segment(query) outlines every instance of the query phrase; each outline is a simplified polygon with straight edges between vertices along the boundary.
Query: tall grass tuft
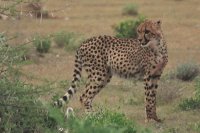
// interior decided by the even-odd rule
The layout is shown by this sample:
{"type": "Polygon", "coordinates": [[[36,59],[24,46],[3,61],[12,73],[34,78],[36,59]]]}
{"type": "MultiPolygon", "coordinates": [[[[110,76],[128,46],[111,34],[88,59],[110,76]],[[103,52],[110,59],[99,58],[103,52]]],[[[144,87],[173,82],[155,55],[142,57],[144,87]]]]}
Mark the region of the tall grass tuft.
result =
{"type": "Polygon", "coordinates": [[[59,47],[65,47],[66,51],[73,51],[77,49],[81,44],[84,40],[84,37],[80,36],[82,35],[76,34],[72,32],[61,31],[61,32],[56,33],[54,37],[54,41],[57,45],[59,47]]]}
{"type": "Polygon", "coordinates": [[[68,32],[63,31],[55,33],[54,40],[58,47],[64,47],[65,45],[69,45],[70,41],[74,36],[75,34],[71,32],[68,32]]]}
{"type": "Polygon", "coordinates": [[[130,3],[128,4],[123,8],[122,13],[124,15],[132,15],[133,16],[138,15],[138,6],[137,5],[133,3],[130,3]]]}
{"type": "Polygon", "coordinates": [[[51,41],[49,37],[36,36],[33,42],[34,46],[35,46],[37,51],[40,53],[47,53],[49,50],[51,46],[51,41]]]}

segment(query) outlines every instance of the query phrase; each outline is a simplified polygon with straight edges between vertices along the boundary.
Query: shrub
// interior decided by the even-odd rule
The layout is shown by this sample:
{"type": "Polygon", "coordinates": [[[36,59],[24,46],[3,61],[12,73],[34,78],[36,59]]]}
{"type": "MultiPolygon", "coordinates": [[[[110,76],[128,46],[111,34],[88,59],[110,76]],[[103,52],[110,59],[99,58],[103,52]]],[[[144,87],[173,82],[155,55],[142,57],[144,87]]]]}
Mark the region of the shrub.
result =
{"type": "Polygon", "coordinates": [[[55,34],[54,40],[58,47],[62,47],[64,46],[67,51],[76,50],[84,40],[84,38],[80,35],[76,34],[72,32],[68,32],[62,31],[63,32],[59,32],[55,34]]]}
{"type": "Polygon", "coordinates": [[[195,93],[195,97],[191,98],[185,99],[179,104],[180,109],[185,110],[200,109],[200,77],[196,82],[195,93]]]}
{"type": "Polygon", "coordinates": [[[132,4],[127,4],[123,9],[122,14],[125,15],[137,15],[138,13],[138,6],[136,4],[130,3],[132,4]]]}
{"type": "Polygon", "coordinates": [[[49,37],[44,37],[36,36],[33,42],[34,46],[35,44],[36,50],[40,53],[47,53],[49,50],[51,46],[51,41],[49,37]]]}
{"type": "Polygon", "coordinates": [[[187,63],[182,64],[177,67],[176,72],[176,77],[181,80],[185,81],[189,81],[194,79],[199,73],[199,66],[196,64],[191,62],[187,62],[187,63]]]}
{"type": "Polygon", "coordinates": [[[69,43],[70,44],[66,45],[65,46],[66,51],[73,51],[77,49],[85,39],[83,39],[85,38],[79,35],[75,35],[74,38],[71,38],[69,43]]]}
{"type": "Polygon", "coordinates": [[[144,16],[139,16],[138,18],[134,20],[134,19],[124,21],[120,23],[116,26],[115,25],[114,29],[116,33],[116,35],[114,36],[121,38],[136,38],[137,34],[137,28],[140,23],[144,22],[145,18],[144,16]]]}
{"type": "Polygon", "coordinates": [[[69,119],[68,124],[68,129],[72,131],[72,133],[100,133],[104,132],[109,133],[138,133],[136,132],[150,133],[151,131],[147,129],[142,129],[137,126],[136,125],[134,122],[126,118],[124,114],[118,113],[104,109],[104,110],[80,119],[79,118],[75,118],[69,119]]]}
{"type": "Polygon", "coordinates": [[[0,79],[6,76],[8,76],[8,74],[12,74],[14,73],[14,69],[16,69],[19,67],[16,64],[22,63],[22,57],[26,54],[26,50],[28,50],[23,46],[15,46],[15,47],[8,44],[7,43],[7,39],[5,35],[1,33],[0,34],[0,79]],[[7,73],[10,71],[12,71],[12,73],[7,73]],[[15,65],[15,67],[12,67],[12,65],[15,65]]]}
{"type": "Polygon", "coordinates": [[[4,78],[0,80],[0,95],[1,93],[0,100],[0,115],[1,121],[0,128],[0,132],[18,133],[23,132],[27,132],[31,133],[38,132],[55,132],[56,127],[58,124],[56,120],[52,118],[49,112],[48,111],[38,99],[40,93],[44,91],[44,88],[36,87],[31,85],[25,84],[22,82],[18,80],[10,81],[12,80],[4,78]]]}
{"type": "MultiPolygon", "coordinates": [[[[5,39],[0,46],[0,54],[2,54],[0,57],[0,69],[4,68],[6,70],[5,74],[0,73],[0,133],[23,133],[46,132],[51,133],[56,132],[54,129],[57,124],[55,120],[50,117],[48,111],[38,99],[42,91],[46,91],[44,87],[39,87],[23,83],[19,79],[19,73],[15,73],[18,71],[14,71],[20,62],[22,61],[21,56],[22,51],[21,46],[16,47],[12,47],[6,44],[5,39]]],[[[49,89],[49,85],[47,88],[49,89]]]]}
{"type": "Polygon", "coordinates": [[[69,44],[71,39],[74,37],[74,33],[70,32],[61,31],[61,32],[56,33],[54,37],[54,40],[58,47],[62,47],[69,44]]]}

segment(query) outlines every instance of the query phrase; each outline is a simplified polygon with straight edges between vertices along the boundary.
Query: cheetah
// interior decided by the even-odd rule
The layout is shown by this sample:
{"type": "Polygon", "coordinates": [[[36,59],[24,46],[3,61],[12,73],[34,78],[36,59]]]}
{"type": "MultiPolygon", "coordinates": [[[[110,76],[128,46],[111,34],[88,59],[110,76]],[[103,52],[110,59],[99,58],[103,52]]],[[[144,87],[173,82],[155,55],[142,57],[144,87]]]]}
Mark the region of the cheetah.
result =
{"type": "Polygon", "coordinates": [[[71,86],[64,95],[64,96],[54,103],[57,106],[61,107],[65,103],[76,93],[77,89],[77,82],[80,81],[82,68],[84,68],[88,76],[88,81],[85,87],[85,91],[80,97],[80,101],[87,111],[92,111],[92,102],[94,98],[106,85],[111,79],[114,73],[126,78],[134,76],[139,73],[143,73],[144,78],[145,90],[145,110],[146,114],[145,121],[154,120],[160,122],[161,120],[157,117],[156,110],[156,93],[158,86],[158,81],[168,61],[167,47],[165,39],[161,29],[161,20],[146,20],[138,26],[137,29],[138,39],[123,39],[105,35],[103,36],[93,37],[83,42],[79,48],[76,53],[75,60],[75,66],[73,78],[71,86]]]}

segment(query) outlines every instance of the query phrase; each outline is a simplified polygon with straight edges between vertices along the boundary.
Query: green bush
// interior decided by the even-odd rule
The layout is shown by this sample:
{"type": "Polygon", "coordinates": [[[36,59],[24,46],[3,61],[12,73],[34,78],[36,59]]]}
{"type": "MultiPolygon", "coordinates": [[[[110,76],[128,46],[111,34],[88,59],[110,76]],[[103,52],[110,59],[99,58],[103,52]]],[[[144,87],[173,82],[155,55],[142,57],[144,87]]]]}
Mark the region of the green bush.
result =
{"type": "Polygon", "coordinates": [[[65,45],[65,50],[68,51],[73,51],[77,49],[85,39],[83,39],[85,38],[79,35],[74,36],[76,37],[70,39],[70,41],[68,45],[65,45]]]}
{"type": "Polygon", "coordinates": [[[74,39],[75,34],[71,32],[68,32],[62,31],[57,33],[56,33],[54,37],[54,40],[58,47],[62,47],[66,45],[69,45],[70,43],[70,41],[73,37],[74,39]]]}
{"type": "Polygon", "coordinates": [[[47,53],[49,50],[51,46],[51,41],[49,37],[44,37],[36,36],[33,42],[34,46],[35,44],[36,50],[40,53],[47,53]]]}
{"type": "Polygon", "coordinates": [[[72,51],[77,49],[84,40],[84,38],[80,35],[76,34],[72,32],[61,31],[63,32],[59,32],[55,34],[54,39],[54,40],[58,47],[66,47],[64,48],[68,51],[72,51]]]}
{"type": "MultiPolygon", "coordinates": [[[[4,73],[0,72],[0,132],[3,133],[33,133],[37,132],[37,133],[41,132],[46,133],[55,133],[55,127],[57,124],[55,120],[50,118],[48,111],[38,99],[42,91],[46,91],[44,87],[38,87],[21,82],[19,76],[20,73],[16,69],[22,61],[21,56],[23,50],[21,46],[16,47],[12,47],[6,44],[6,38],[5,40],[0,42],[0,70],[6,70],[4,73]]],[[[49,91],[49,87],[48,88],[49,91]]]]}
{"type": "Polygon", "coordinates": [[[138,6],[135,4],[132,3],[128,4],[124,7],[122,12],[124,16],[125,15],[137,15],[138,13],[138,6]]]}
{"type": "Polygon", "coordinates": [[[115,27],[114,28],[114,29],[116,33],[116,35],[114,36],[121,38],[136,38],[137,36],[137,28],[140,23],[144,22],[145,18],[144,16],[140,16],[136,19],[133,19],[124,21],[120,23],[115,27]]]}
{"type": "Polygon", "coordinates": [[[150,133],[151,131],[147,129],[140,128],[132,121],[126,118],[124,114],[119,113],[111,111],[104,109],[106,110],[104,110],[80,119],[81,118],[75,118],[69,119],[68,124],[68,129],[73,133],[114,133],[135,133],[139,132],[146,133],[150,133]]]}
{"type": "Polygon", "coordinates": [[[177,67],[176,72],[176,77],[181,80],[185,81],[189,81],[194,79],[199,73],[199,66],[196,64],[191,62],[187,62],[187,63],[182,64],[177,67]]]}
{"type": "Polygon", "coordinates": [[[187,110],[200,109],[200,78],[198,78],[196,82],[195,91],[195,97],[191,98],[185,99],[179,104],[180,109],[185,110],[187,110]]]}

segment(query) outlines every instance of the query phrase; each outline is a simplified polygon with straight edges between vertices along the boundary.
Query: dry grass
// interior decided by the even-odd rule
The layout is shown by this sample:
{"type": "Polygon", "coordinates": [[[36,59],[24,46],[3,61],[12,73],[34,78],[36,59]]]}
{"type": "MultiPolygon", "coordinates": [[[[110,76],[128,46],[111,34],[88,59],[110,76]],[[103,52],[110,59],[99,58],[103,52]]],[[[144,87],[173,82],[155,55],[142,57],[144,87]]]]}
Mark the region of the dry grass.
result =
{"type": "MultiPolygon", "coordinates": [[[[19,38],[14,42],[18,44],[27,38],[36,34],[48,34],[64,30],[79,33],[84,35],[87,37],[104,34],[113,35],[113,30],[111,26],[118,23],[122,20],[129,18],[128,16],[122,16],[122,8],[127,4],[132,2],[132,0],[120,1],[122,0],[103,0],[99,1],[87,0],[82,1],[78,0],[69,1],[63,0],[59,0],[59,2],[53,0],[49,0],[44,3],[44,8],[48,10],[59,9],[68,4],[70,5],[62,12],[55,13],[56,16],[60,16],[61,19],[44,20],[40,21],[39,19],[24,18],[20,20],[10,20],[4,21],[0,20],[0,27],[1,31],[6,31],[11,35],[18,34],[19,38]]],[[[200,20],[199,16],[200,8],[200,0],[184,0],[180,1],[172,0],[153,0],[149,1],[145,0],[136,0],[135,2],[138,6],[138,12],[145,15],[151,19],[161,19],[163,23],[163,29],[168,44],[169,56],[169,62],[164,73],[175,68],[178,64],[191,59],[200,64],[200,49],[199,44],[200,40],[199,36],[200,32],[200,20]]],[[[173,131],[173,133],[196,133],[190,126],[199,121],[200,117],[198,113],[193,111],[183,112],[176,110],[176,106],[182,97],[189,97],[194,94],[193,82],[189,83],[185,83],[174,81],[169,82],[171,83],[161,81],[158,93],[158,99],[160,100],[158,108],[158,113],[161,118],[165,118],[164,124],[156,124],[154,123],[146,124],[147,127],[151,127],[157,133],[173,131]]],[[[129,118],[133,119],[144,126],[144,108],[143,99],[144,95],[143,82],[138,82],[135,84],[130,81],[128,81],[114,77],[109,85],[104,89],[101,92],[94,101],[96,105],[104,105],[111,108],[118,109],[119,112],[125,112],[129,118]]],[[[36,57],[35,63],[23,66],[23,72],[30,76],[37,77],[36,79],[26,78],[27,82],[35,83],[41,83],[41,80],[46,80],[58,82],[62,80],[71,80],[74,63],[74,55],[63,50],[54,47],[42,58],[36,57]]],[[[82,109],[77,98],[83,90],[85,86],[80,86],[82,88],[69,104],[77,110],[82,109]]],[[[45,99],[50,98],[47,95],[45,99]]],[[[58,91],[65,91],[60,89],[58,91]]]]}

